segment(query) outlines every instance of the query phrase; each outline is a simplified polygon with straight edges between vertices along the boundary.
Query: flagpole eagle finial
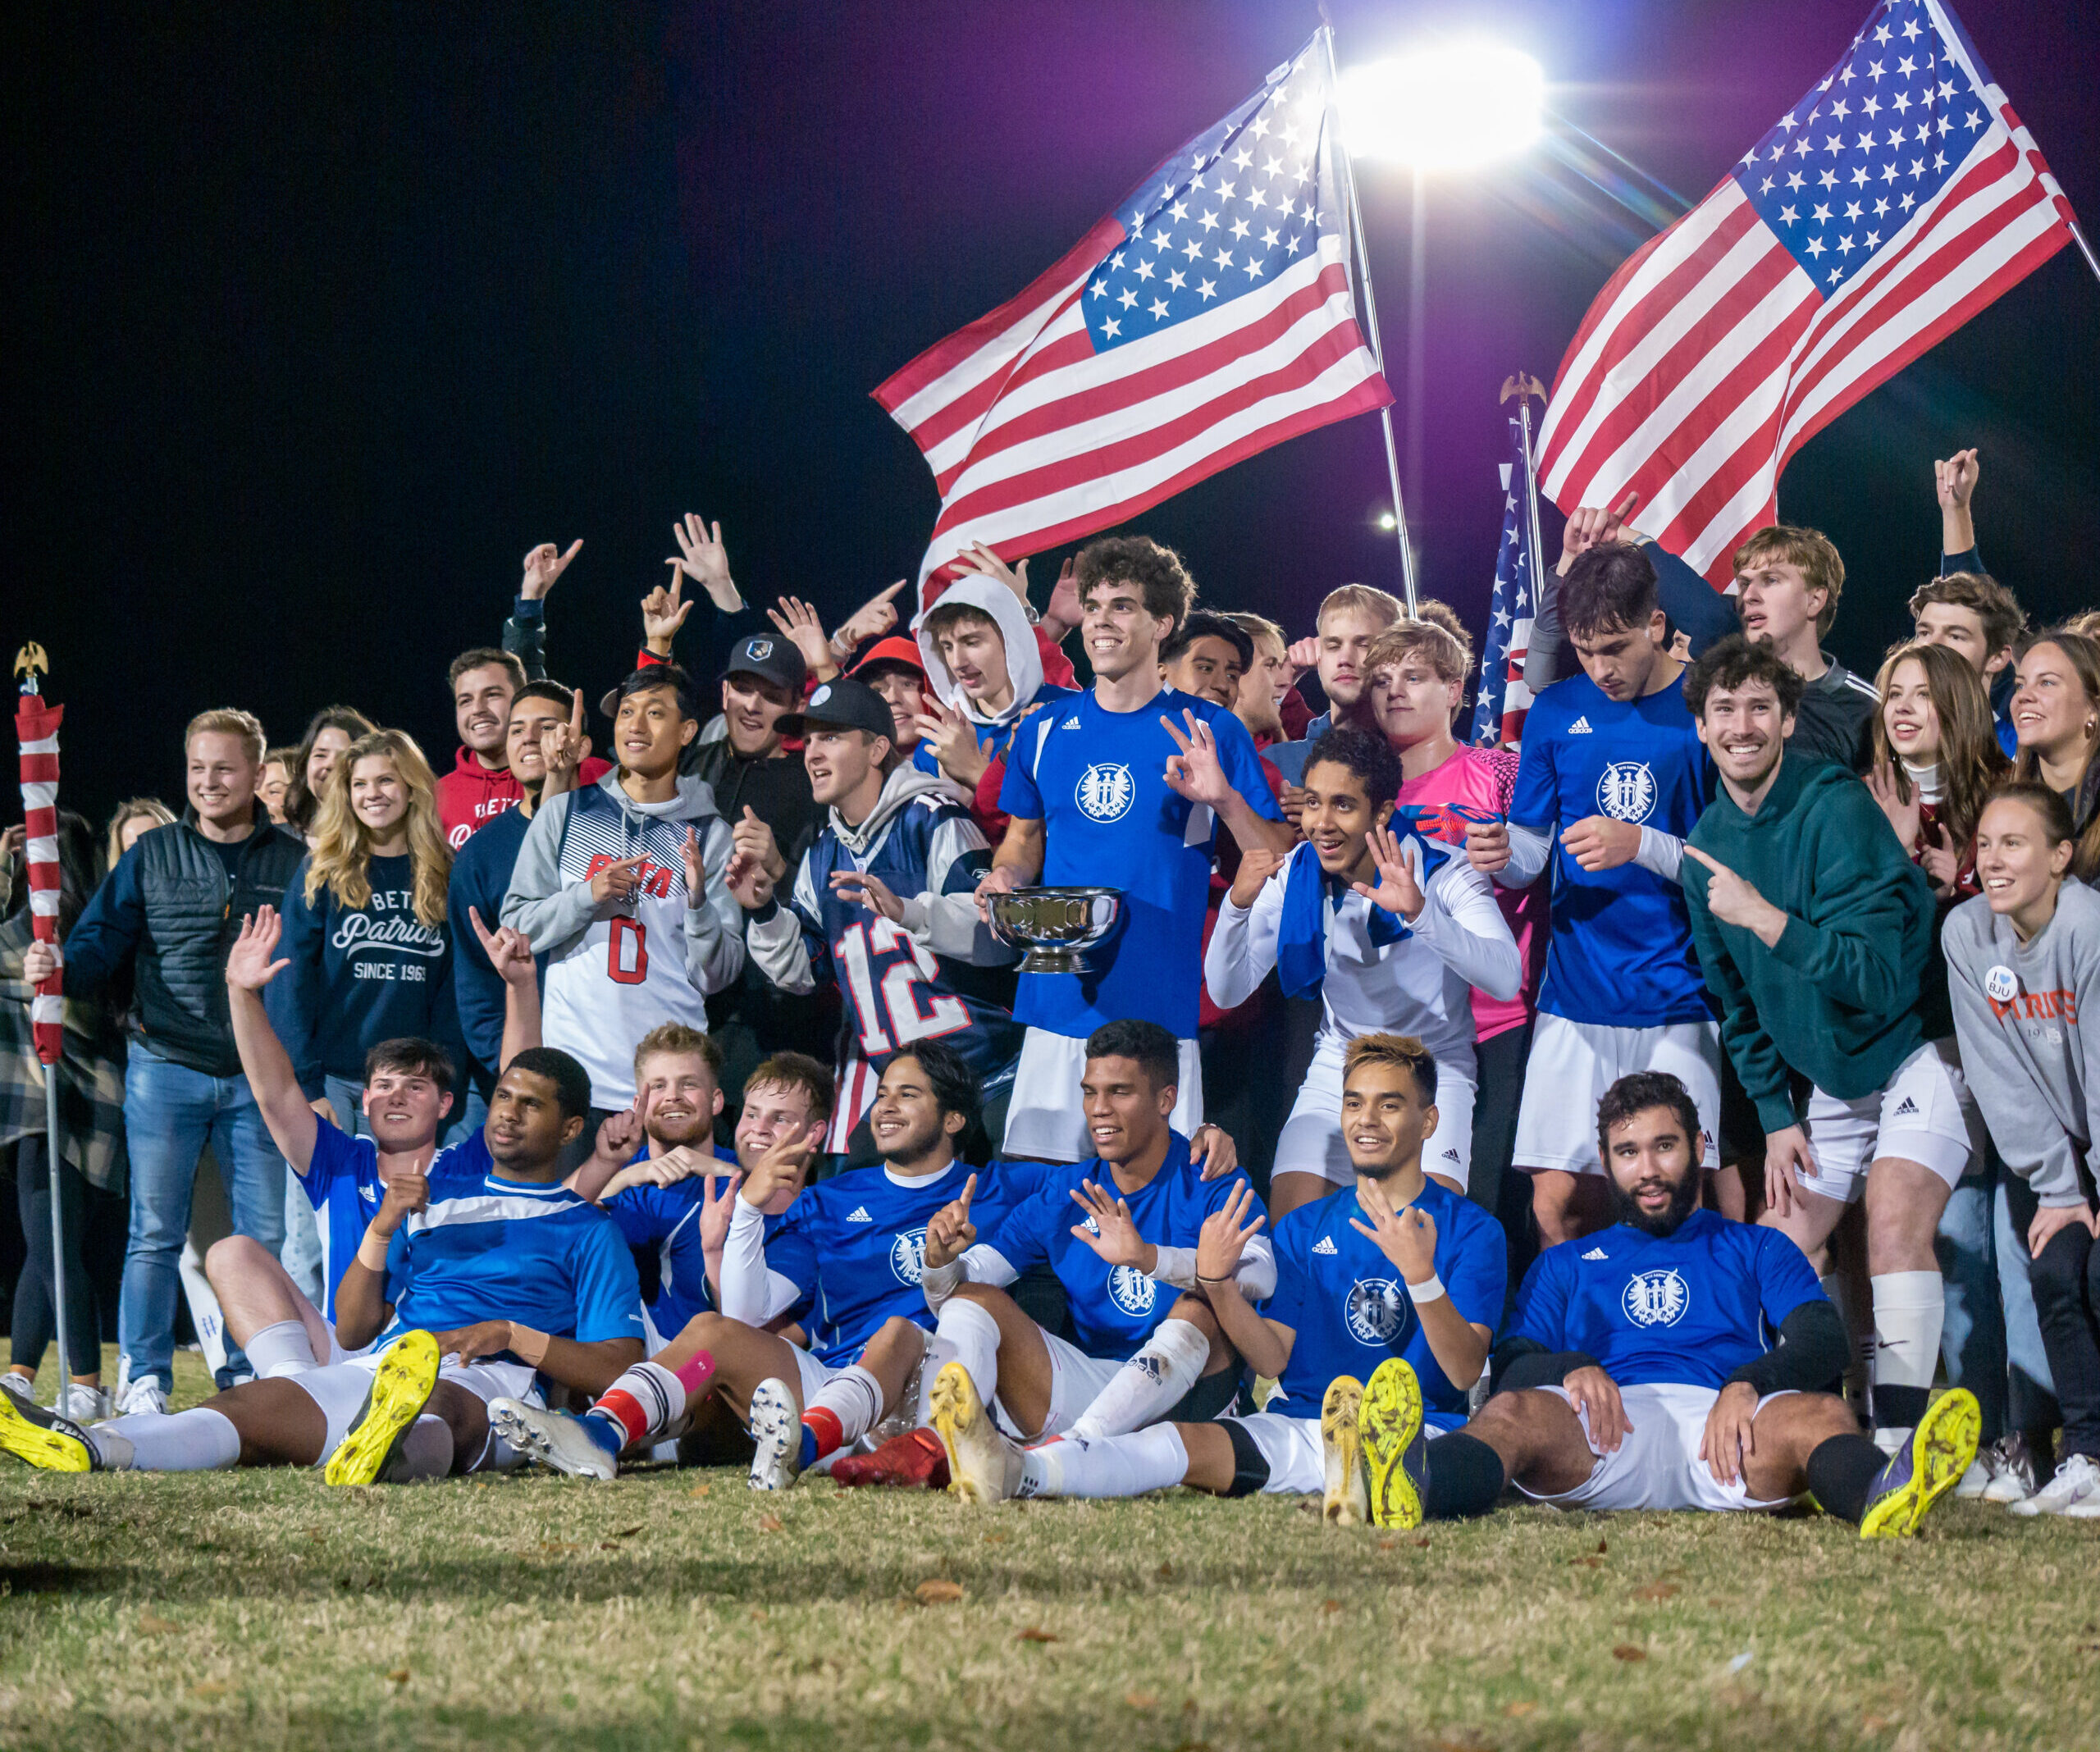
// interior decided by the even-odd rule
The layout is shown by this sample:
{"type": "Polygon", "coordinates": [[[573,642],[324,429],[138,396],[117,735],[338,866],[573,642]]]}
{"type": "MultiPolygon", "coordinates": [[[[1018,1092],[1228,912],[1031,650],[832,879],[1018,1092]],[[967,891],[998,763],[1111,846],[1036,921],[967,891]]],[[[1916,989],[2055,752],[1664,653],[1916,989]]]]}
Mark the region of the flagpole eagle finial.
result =
{"type": "Polygon", "coordinates": [[[35,694],[39,691],[38,676],[48,671],[48,654],[39,644],[31,641],[25,644],[18,653],[14,665],[14,674],[22,678],[20,691],[25,694],[35,694]]]}
{"type": "Polygon", "coordinates": [[[1505,402],[1513,396],[1521,395],[1545,401],[1546,395],[1544,386],[1536,376],[1519,372],[1505,378],[1500,389],[1499,401],[1505,402]]]}

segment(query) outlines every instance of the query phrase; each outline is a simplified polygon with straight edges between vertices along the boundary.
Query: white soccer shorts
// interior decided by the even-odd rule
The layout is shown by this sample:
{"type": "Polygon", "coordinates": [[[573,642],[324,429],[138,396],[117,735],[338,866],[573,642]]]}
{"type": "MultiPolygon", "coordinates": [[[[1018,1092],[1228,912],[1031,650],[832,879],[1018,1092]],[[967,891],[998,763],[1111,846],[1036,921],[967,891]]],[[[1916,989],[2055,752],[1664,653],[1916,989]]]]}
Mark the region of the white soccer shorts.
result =
{"type": "Polygon", "coordinates": [[[1803,1121],[1817,1171],[1800,1179],[1803,1189],[1848,1204],[1860,1198],[1869,1165],[1880,1158],[1898,1158],[1920,1162],[1953,1188],[1986,1146],[1980,1112],[1965,1079],[1953,1039],[1921,1045],[1901,1063],[1883,1090],[1847,1101],[1812,1088],[1803,1121]]]}
{"type": "MultiPolygon", "coordinates": [[[[322,1410],[327,1426],[324,1447],[316,1465],[323,1466],[344,1439],[362,1410],[383,1350],[368,1350],[287,1379],[305,1391],[322,1410]]],[[[438,1380],[461,1386],[486,1403],[495,1397],[511,1397],[532,1405],[542,1404],[534,1369],[523,1364],[483,1359],[463,1366],[452,1362],[441,1363],[438,1380]]],[[[497,1451],[507,1454],[511,1452],[504,1444],[497,1451]]],[[[509,1463],[523,1463],[521,1456],[509,1463]]]]}
{"type": "MultiPolygon", "coordinates": [[[[1268,1467],[1269,1475],[1260,1494],[1323,1495],[1326,1486],[1325,1462],[1320,1419],[1290,1417],[1279,1412],[1262,1412],[1219,1420],[1236,1424],[1247,1434],[1268,1467]]],[[[1424,1424],[1423,1436],[1431,1440],[1444,1433],[1439,1426],[1424,1424]]]]}
{"type": "MultiPolygon", "coordinates": [[[[1346,1039],[1324,1035],[1278,1141],[1271,1173],[1316,1173],[1336,1185],[1354,1186],[1356,1176],[1341,1131],[1340,1116],[1346,1039]]],[[[1423,1143],[1422,1170],[1454,1181],[1463,1193],[1468,1182],[1476,1088],[1474,1064],[1470,1061],[1437,1060],[1437,1126],[1423,1143]]]]}
{"type": "MultiPolygon", "coordinates": [[[[1085,1062],[1085,1040],[1030,1026],[1026,1030],[1015,1075],[1001,1154],[1010,1159],[1079,1163],[1096,1157],[1084,1121],[1080,1088],[1085,1062]]],[[[1179,1082],[1171,1124],[1185,1138],[1202,1124],[1203,1108],[1200,1056],[1194,1039],[1179,1041],[1179,1082]]]]}
{"type": "Polygon", "coordinates": [[[1513,1166],[1528,1171],[1556,1170],[1577,1174],[1601,1175],[1595,1123],[1599,1103],[1609,1088],[1622,1076],[1645,1071],[1666,1072],[1680,1079],[1692,1097],[1706,1141],[1704,1168],[1719,1169],[1719,1072],[1721,1049],[1717,1023],[1691,1021],[1646,1028],[1623,1028],[1577,1022],[1542,1010],[1537,1016],[1527,1061],[1513,1148],[1513,1166]]]}
{"type": "MultiPolygon", "coordinates": [[[[1650,1384],[1619,1388],[1629,1428],[1616,1453],[1601,1454],[1590,1439],[1596,1461],[1588,1480],[1573,1490],[1553,1494],[1522,1490],[1525,1495],[1560,1508],[1665,1511],[1765,1511],[1787,1506],[1796,1499],[1755,1499],[1741,1478],[1728,1486],[1718,1482],[1699,1454],[1706,1422],[1719,1394],[1717,1389],[1690,1385],[1650,1384]]],[[[1564,1389],[1554,1386],[1541,1389],[1573,1403],[1564,1389]]],[[[1586,1439],[1591,1439],[1587,1417],[1577,1408],[1586,1439]]],[[[1761,1397],[1760,1410],[1782,1394],[1761,1397]]]]}

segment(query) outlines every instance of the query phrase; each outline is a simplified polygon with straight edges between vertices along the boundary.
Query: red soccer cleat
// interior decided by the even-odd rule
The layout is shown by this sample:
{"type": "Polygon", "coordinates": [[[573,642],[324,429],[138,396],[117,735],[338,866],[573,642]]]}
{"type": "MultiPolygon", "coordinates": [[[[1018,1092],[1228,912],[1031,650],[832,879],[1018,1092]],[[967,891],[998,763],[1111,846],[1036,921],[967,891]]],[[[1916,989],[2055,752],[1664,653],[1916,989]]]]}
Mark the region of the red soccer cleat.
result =
{"type": "Polygon", "coordinates": [[[842,1488],[874,1485],[911,1489],[945,1490],[949,1481],[949,1466],[940,1441],[932,1430],[922,1426],[888,1440],[871,1454],[845,1456],[834,1462],[829,1476],[842,1488]]]}

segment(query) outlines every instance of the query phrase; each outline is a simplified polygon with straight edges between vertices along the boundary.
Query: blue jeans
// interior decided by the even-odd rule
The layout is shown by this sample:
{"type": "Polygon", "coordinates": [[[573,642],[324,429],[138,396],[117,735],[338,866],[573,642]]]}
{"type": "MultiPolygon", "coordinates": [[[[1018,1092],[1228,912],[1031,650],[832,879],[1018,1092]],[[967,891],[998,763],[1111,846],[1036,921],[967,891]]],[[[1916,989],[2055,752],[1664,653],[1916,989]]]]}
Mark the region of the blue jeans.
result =
{"type": "Polygon", "coordinates": [[[1977,1397],[1981,1412],[1981,1439],[1993,1443],[2006,1432],[2007,1366],[2006,1325],[2001,1299],[1999,1266],[1993,1242],[1992,1211],[1995,1161],[1985,1171],[1969,1175],[1953,1189],[1938,1227],[1935,1249],[1944,1280],[1945,1305],[1941,1348],[1949,1385],[1966,1387],[1977,1397]]]}
{"type": "Polygon", "coordinates": [[[126,1071],[125,1111],[131,1179],[129,1235],[120,1297],[119,1342],[133,1381],[152,1376],[171,1388],[174,1317],[180,1287],[178,1262],[188,1230],[197,1166],[208,1142],[226,1187],[235,1229],[276,1252],[283,1243],[285,1170],[244,1076],[215,1078],[164,1059],[135,1041],[126,1071]]]}

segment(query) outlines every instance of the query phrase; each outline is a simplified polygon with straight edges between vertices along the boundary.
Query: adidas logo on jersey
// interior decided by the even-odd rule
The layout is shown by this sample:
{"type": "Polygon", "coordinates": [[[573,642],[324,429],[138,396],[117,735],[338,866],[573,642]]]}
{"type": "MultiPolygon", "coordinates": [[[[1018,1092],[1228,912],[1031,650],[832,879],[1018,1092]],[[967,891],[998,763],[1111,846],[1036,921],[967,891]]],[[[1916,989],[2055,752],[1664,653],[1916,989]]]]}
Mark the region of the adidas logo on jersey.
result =
{"type": "Polygon", "coordinates": [[[1443,1153],[1443,1160],[1453,1162],[1459,1162],[1461,1159],[1459,1152],[1454,1147],[1448,1147],[1443,1153]]]}
{"type": "Polygon", "coordinates": [[[1913,1098],[1907,1095],[1898,1103],[1892,1117],[1918,1116],[1920,1111],[1913,1098]]]}
{"type": "Polygon", "coordinates": [[[1595,1248],[1581,1256],[1586,1261],[1607,1259],[1609,1256],[1601,1248],[1595,1248]]]}
{"type": "Polygon", "coordinates": [[[1061,729],[1081,728],[1081,721],[1075,716],[1069,717],[1057,727],[1061,729]]]}
{"type": "Polygon", "coordinates": [[[1313,1254],[1331,1256],[1337,1254],[1338,1250],[1331,1237],[1322,1236],[1311,1250],[1313,1254]]]}
{"type": "Polygon", "coordinates": [[[873,1219],[863,1206],[856,1207],[845,1220],[847,1223],[865,1224],[873,1222],[873,1219]]]}
{"type": "Polygon", "coordinates": [[[1579,716],[1568,727],[1568,733],[1571,735],[1593,733],[1592,728],[1588,724],[1586,716],[1579,716]]]}

